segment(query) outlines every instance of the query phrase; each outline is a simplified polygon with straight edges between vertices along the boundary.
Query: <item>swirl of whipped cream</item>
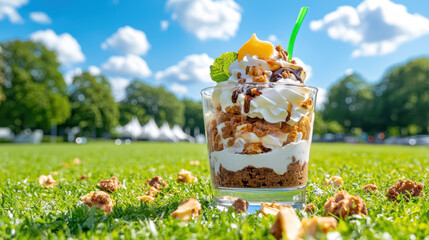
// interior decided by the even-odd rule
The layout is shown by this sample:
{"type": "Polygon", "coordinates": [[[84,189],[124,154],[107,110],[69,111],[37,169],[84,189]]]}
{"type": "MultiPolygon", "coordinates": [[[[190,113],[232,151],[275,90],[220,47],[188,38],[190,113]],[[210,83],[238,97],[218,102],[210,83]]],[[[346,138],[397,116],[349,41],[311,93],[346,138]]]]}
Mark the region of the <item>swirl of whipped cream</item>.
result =
{"type": "MultiPolygon", "coordinates": [[[[216,85],[221,88],[216,88],[213,94],[213,104],[216,106],[220,105],[223,111],[228,107],[236,105],[240,106],[243,115],[251,117],[264,119],[268,122],[273,123],[284,122],[288,116],[288,109],[291,115],[287,123],[292,126],[301,120],[301,118],[309,113],[309,109],[302,108],[299,103],[308,98],[310,90],[307,88],[298,86],[282,85],[285,84],[304,85],[300,82],[296,78],[292,73],[288,78],[281,77],[277,82],[274,87],[267,87],[260,90],[262,94],[253,98],[250,102],[250,107],[248,112],[244,112],[246,93],[239,93],[235,104],[232,99],[233,92],[236,88],[236,83],[243,78],[248,82],[253,82],[253,78],[245,72],[249,67],[258,66],[264,70],[268,78],[272,73],[268,62],[255,56],[246,55],[240,63],[237,60],[230,65],[229,70],[231,77],[225,82],[221,82],[216,85]]],[[[274,61],[282,67],[296,68],[296,66],[282,59],[278,59],[274,61]]]]}

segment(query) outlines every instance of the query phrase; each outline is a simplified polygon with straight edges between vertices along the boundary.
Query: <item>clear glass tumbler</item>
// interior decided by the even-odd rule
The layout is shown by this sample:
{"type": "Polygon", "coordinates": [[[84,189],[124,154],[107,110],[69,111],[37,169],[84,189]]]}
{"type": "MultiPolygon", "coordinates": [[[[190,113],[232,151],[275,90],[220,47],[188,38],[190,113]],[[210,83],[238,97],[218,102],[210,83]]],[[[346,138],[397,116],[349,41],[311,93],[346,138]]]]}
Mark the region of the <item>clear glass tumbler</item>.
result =
{"type": "Polygon", "coordinates": [[[290,205],[296,208],[301,208],[305,202],[309,158],[313,127],[317,88],[310,86],[279,83],[229,83],[225,82],[213,87],[206,88],[201,91],[207,141],[212,181],[217,206],[222,209],[230,207],[237,198],[241,198],[249,202],[249,213],[261,209],[261,202],[273,202],[290,205]]]}

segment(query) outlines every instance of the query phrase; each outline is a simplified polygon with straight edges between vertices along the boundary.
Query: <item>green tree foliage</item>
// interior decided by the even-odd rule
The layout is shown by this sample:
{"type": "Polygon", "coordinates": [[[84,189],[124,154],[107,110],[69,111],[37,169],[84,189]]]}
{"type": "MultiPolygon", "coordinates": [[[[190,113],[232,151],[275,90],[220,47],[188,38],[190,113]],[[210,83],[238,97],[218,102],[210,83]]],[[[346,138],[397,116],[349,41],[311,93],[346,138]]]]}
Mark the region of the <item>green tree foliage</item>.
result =
{"type": "Polygon", "coordinates": [[[345,133],[345,130],[343,126],[336,121],[324,121],[322,112],[318,111],[317,111],[315,115],[315,119],[313,129],[313,133],[316,135],[322,136],[327,133],[345,133]]]}
{"type": "Polygon", "coordinates": [[[79,126],[83,134],[87,136],[95,133],[98,137],[102,134],[111,132],[114,127],[117,126],[119,114],[117,105],[112,96],[111,92],[111,88],[109,83],[104,76],[92,76],[89,72],[85,72],[80,75],[74,77],[72,87],[71,85],[72,92],[70,96],[72,115],[66,124],[69,126],[79,126]]]}
{"type": "Polygon", "coordinates": [[[3,89],[5,100],[0,107],[0,126],[6,126],[11,128],[15,132],[19,132],[24,129],[28,128],[33,129],[42,129],[47,132],[52,126],[64,123],[70,115],[70,107],[66,92],[66,86],[62,74],[58,71],[59,65],[55,53],[46,49],[42,44],[30,42],[12,41],[13,42],[0,43],[2,64],[1,75],[4,80],[3,89]]]}
{"type": "Polygon", "coordinates": [[[1,74],[2,73],[2,69],[3,61],[1,57],[1,48],[0,48],[0,105],[1,107],[1,103],[5,98],[3,91],[5,80],[3,74],[1,74]]]}
{"type": "Polygon", "coordinates": [[[401,65],[391,69],[382,79],[382,81],[377,86],[375,91],[379,104],[380,112],[378,126],[380,130],[393,129],[397,127],[404,129],[408,129],[408,134],[429,133],[429,58],[419,58],[411,61],[404,65],[401,65]]]}
{"type": "Polygon", "coordinates": [[[192,135],[195,135],[194,130],[196,126],[200,129],[200,133],[204,133],[204,120],[203,115],[202,106],[201,102],[195,102],[191,100],[187,99],[185,99],[182,101],[185,107],[184,115],[185,119],[185,123],[184,127],[190,129],[192,135]]]}
{"type": "Polygon", "coordinates": [[[119,117],[119,124],[123,126],[130,122],[131,121],[133,116],[135,116],[138,118],[139,122],[144,123],[148,122],[151,117],[152,116],[147,115],[145,109],[138,105],[134,105],[125,103],[120,103],[118,104],[120,116],[119,117]]]}
{"type": "MultiPolygon", "coordinates": [[[[374,97],[371,84],[366,83],[358,74],[352,74],[342,79],[329,90],[329,96],[323,112],[323,118],[327,121],[336,121],[348,132],[355,127],[359,127],[365,130],[371,130],[374,119],[374,105],[373,101],[374,97]]],[[[336,129],[339,126],[335,126],[336,129]]]]}
{"type": "Polygon", "coordinates": [[[184,125],[184,104],[176,98],[174,94],[166,91],[163,87],[156,87],[150,86],[139,81],[135,80],[126,88],[126,98],[121,103],[121,119],[122,123],[126,123],[134,115],[138,116],[141,122],[145,122],[151,117],[146,117],[142,110],[144,110],[146,115],[154,117],[155,121],[160,124],[166,121],[171,125],[175,124],[184,125]]]}

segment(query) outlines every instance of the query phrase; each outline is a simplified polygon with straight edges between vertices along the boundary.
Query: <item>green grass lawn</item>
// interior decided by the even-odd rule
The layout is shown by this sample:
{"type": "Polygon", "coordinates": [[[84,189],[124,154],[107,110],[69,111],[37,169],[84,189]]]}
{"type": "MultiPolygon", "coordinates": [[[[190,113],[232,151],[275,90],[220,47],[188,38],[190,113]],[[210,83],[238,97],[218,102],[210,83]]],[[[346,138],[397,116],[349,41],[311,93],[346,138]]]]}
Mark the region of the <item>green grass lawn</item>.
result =
{"type": "MultiPolygon", "coordinates": [[[[185,144],[138,143],[117,146],[112,142],[102,142],[83,145],[62,144],[54,145],[0,145],[0,238],[73,238],[82,239],[89,238],[198,239],[274,239],[268,232],[275,218],[256,214],[246,215],[237,215],[231,211],[227,212],[219,212],[213,206],[211,192],[209,167],[205,145],[185,144]],[[111,195],[116,202],[113,213],[106,215],[101,211],[82,205],[80,201],[81,196],[97,189],[96,185],[99,180],[109,178],[115,175],[126,186],[111,195]],[[197,197],[202,204],[202,214],[199,219],[188,223],[173,220],[170,215],[182,201],[190,197],[197,197]],[[157,175],[166,180],[169,186],[160,193],[152,204],[142,203],[134,198],[144,194],[143,182],[157,175]],[[52,189],[45,189],[39,186],[36,180],[38,176],[50,174],[55,171],[59,173],[53,178],[60,183],[52,189]],[[198,178],[198,182],[193,184],[176,183],[178,171],[182,168],[189,170],[198,178]],[[61,163],[69,163],[76,157],[81,158],[81,164],[61,168],[61,163]],[[90,177],[83,182],[77,179],[84,173],[90,177]],[[192,160],[198,160],[202,163],[198,166],[188,164],[192,160]]],[[[327,235],[331,239],[368,239],[429,239],[429,203],[428,199],[429,147],[417,147],[333,144],[313,144],[310,161],[307,202],[315,204],[318,208],[318,215],[323,215],[323,203],[338,190],[323,185],[324,177],[336,175],[341,176],[345,183],[342,188],[365,199],[368,210],[368,217],[340,220],[338,230],[327,235]],[[392,202],[384,196],[387,189],[399,179],[408,178],[425,184],[425,197],[407,202],[392,202]],[[365,193],[361,187],[369,183],[377,185],[380,191],[379,195],[365,193]],[[317,187],[324,191],[324,195],[316,196],[311,193],[317,187]]],[[[305,213],[297,212],[302,217],[305,213]]]]}

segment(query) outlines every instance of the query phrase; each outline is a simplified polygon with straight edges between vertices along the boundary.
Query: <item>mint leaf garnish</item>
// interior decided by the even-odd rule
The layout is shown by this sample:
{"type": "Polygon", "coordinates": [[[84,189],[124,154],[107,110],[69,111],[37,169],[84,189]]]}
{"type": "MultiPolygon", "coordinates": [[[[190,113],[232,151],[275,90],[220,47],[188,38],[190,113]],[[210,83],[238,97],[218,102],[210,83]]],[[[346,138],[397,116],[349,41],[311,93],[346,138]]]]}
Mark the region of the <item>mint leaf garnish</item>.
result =
{"type": "Polygon", "coordinates": [[[210,75],[212,79],[213,80],[219,83],[219,82],[226,81],[229,79],[230,75],[228,69],[231,64],[237,59],[238,55],[236,52],[227,52],[225,53],[224,53],[219,57],[215,59],[214,63],[210,67],[210,75]]]}

